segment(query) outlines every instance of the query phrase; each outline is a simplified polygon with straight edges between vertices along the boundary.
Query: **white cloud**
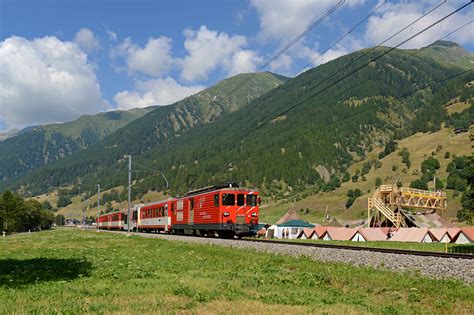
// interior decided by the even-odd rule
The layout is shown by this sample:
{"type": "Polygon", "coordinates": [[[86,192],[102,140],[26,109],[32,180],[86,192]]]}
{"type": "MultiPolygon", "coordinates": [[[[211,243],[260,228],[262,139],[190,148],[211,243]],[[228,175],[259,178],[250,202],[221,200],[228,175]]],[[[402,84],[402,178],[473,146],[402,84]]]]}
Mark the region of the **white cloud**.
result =
{"type": "Polygon", "coordinates": [[[98,40],[90,29],[85,28],[81,28],[75,35],[74,42],[76,42],[83,50],[88,52],[92,52],[100,48],[100,44],[98,40]]]}
{"type": "Polygon", "coordinates": [[[106,32],[109,37],[110,40],[115,42],[116,40],[117,42],[117,36],[116,32],[111,31],[113,30],[106,29],[106,32]]]}
{"type": "Polygon", "coordinates": [[[116,49],[116,54],[126,58],[129,73],[140,73],[154,77],[160,77],[167,74],[167,73],[172,67],[174,62],[171,53],[172,43],[171,39],[163,36],[156,38],[149,38],[146,46],[142,48],[137,45],[129,38],[125,39],[116,49]]]}
{"type": "Polygon", "coordinates": [[[257,64],[261,63],[262,59],[256,52],[249,50],[242,50],[236,52],[232,57],[227,67],[228,69],[228,75],[232,76],[241,73],[255,72],[257,64]]]}
{"type": "MultiPolygon", "coordinates": [[[[364,38],[368,44],[375,45],[380,43],[400,29],[414,21],[437,4],[430,1],[411,1],[394,4],[392,3],[385,5],[383,10],[378,14],[370,18],[367,24],[364,38]]],[[[447,19],[411,40],[400,48],[417,48],[428,45],[435,41],[443,35],[447,34],[474,19],[474,9],[468,8],[447,19]]],[[[462,2],[448,2],[419,21],[405,31],[395,37],[383,45],[390,46],[394,46],[432,24],[463,4],[462,2]]],[[[465,29],[452,35],[450,39],[460,44],[471,43],[474,41],[474,32],[465,29]]]]}
{"type": "Polygon", "coordinates": [[[83,114],[91,114],[103,110],[107,110],[111,107],[102,99],[101,92],[93,68],[87,59],[87,55],[74,42],[63,42],[55,37],[47,37],[31,40],[19,37],[10,37],[0,43],[0,118],[7,129],[14,128],[21,128],[29,125],[56,122],[62,122],[74,119],[83,114]]]}
{"type": "Polygon", "coordinates": [[[128,109],[140,107],[145,107],[153,105],[169,105],[186,97],[197,93],[205,88],[204,86],[185,86],[181,85],[172,78],[168,77],[164,79],[154,79],[147,81],[138,81],[135,86],[135,91],[131,91],[125,90],[117,93],[114,97],[114,99],[119,109],[128,109]]]}
{"type": "MultiPolygon", "coordinates": [[[[280,39],[287,40],[292,38],[304,31],[312,22],[335,5],[339,1],[301,0],[251,0],[250,5],[255,8],[259,16],[260,24],[260,36],[265,39],[280,39]]],[[[357,1],[353,3],[349,1],[351,5],[361,4],[364,1],[357,1]]]]}
{"type": "Polygon", "coordinates": [[[237,35],[231,36],[223,32],[219,32],[210,30],[205,26],[201,26],[197,31],[189,29],[184,30],[185,41],[184,45],[188,55],[181,60],[181,68],[182,66],[181,78],[187,81],[206,80],[210,72],[221,66],[231,75],[255,70],[257,63],[261,61],[256,52],[242,49],[247,45],[247,39],[243,36],[237,35]]]}

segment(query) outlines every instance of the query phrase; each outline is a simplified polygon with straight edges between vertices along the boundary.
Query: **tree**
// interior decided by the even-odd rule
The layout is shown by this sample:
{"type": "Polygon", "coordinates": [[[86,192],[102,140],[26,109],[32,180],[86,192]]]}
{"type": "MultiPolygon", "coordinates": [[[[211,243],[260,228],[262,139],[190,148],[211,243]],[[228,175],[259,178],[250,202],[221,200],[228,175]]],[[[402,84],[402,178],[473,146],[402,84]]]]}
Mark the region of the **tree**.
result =
{"type": "Polygon", "coordinates": [[[410,183],[410,188],[420,189],[425,190],[429,189],[428,188],[427,182],[422,179],[416,179],[410,183]]]}
{"type": "Polygon", "coordinates": [[[56,215],[54,221],[55,219],[55,223],[57,226],[61,226],[65,225],[65,220],[66,222],[64,215],[60,214],[58,215],[56,215]]]}
{"type": "Polygon", "coordinates": [[[51,203],[47,200],[46,200],[42,203],[43,209],[49,210],[52,210],[52,206],[51,203]]]}
{"type": "Polygon", "coordinates": [[[347,171],[345,171],[342,178],[342,182],[348,182],[350,179],[350,173],[347,171]]]}
{"type": "Polygon", "coordinates": [[[379,177],[378,176],[375,180],[375,187],[378,187],[382,185],[382,179],[379,177]]]}
{"type": "Polygon", "coordinates": [[[70,204],[72,203],[71,198],[69,195],[60,195],[58,199],[57,206],[60,208],[65,207],[70,204]]]}

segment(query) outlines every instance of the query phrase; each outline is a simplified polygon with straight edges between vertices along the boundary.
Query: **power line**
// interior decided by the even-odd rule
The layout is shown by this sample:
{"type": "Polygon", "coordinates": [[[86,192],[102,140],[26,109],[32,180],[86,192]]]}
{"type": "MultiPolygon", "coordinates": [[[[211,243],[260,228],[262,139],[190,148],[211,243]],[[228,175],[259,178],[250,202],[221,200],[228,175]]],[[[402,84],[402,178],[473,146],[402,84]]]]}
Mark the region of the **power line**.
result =
{"type": "Polygon", "coordinates": [[[259,67],[257,71],[260,71],[264,69],[269,65],[275,60],[278,58],[290,48],[298,41],[317,26],[323,21],[332,14],[341,6],[345,3],[345,0],[341,0],[322,16],[316,20],[304,31],[284,47],[281,49],[272,57],[265,63],[259,67]]]}
{"type": "Polygon", "coordinates": [[[348,31],[340,37],[339,38],[339,39],[334,42],[324,51],[315,58],[313,59],[308,63],[307,63],[301,71],[309,67],[313,64],[321,57],[325,54],[333,47],[336,45],[347,36],[350,34],[364,22],[371,16],[376,12],[383,6],[386,4],[386,0],[385,0],[373,10],[366,16],[355,25],[348,31]]]}
{"type": "MultiPolygon", "coordinates": [[[[340,1],[320,17],[311,23],[309,27],[308,27],[301,33],[271,57],[263,64],[257,68],[256,72],[262,71],[269,65],[274,61],[278,59],[284,53],[289,49],[308,33],[313,30],[323,22],[327,18],[340,8],[344,4],[346,0],[340,0],[340,1]]],[[[233,88],[227,95],[227,97],[231,96],[234,92],[241,88],[245,83],[249,81],[249,79],[245,79],[233,88]]]]}
{"type": "MultiPolygon", "coordinates": [[[[448,14],[415,34],[404,40],[395,46],[390,48],[374,58],[367,61],[367,62],[353,70],[347,74],[313,94],[306,98],[300,101],[293,106],[289,108],[277,115],[273,117],[270,121],[288,113],[296,108],[309,99],[314,97],[322,93],[353,74],[370,65],[371,62],[374,62],[391,52],[397,48],[423,33],[429,29],[443,21],[466,7],[474,1],[469,1],[471,2],[467,3],[448,14]]],[[[311,91],[322,84],[319,84],[304,93],[305,94],[311,91]]]]}

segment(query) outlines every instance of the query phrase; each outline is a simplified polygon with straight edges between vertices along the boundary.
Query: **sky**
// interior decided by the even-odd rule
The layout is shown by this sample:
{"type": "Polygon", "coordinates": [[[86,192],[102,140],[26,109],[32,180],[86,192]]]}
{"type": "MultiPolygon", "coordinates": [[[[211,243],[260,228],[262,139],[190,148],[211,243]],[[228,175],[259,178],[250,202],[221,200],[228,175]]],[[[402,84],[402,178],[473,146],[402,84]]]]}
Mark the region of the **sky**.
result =
{"type": "MultiPolygon", "coordinates": [[[[82,115],[120,109],[124,110],[155,105],[168,105],[213,85],[218,81],[237,74],[262,70],[293,77],[305,70],[356,50],[377,45],[439,4],[438,8],[383,45],[394,46],[470,0],[386,0],[274,0],[222,1],[81,0],[0,0],[0,132],[48,123],[71,121],[82,115]],[[340,3],[337,9],[309,32],[286,52],[263,69],[261,69],[272,56],[330,10],[340,3]],[[342,40],[330,47],[335,42],[374,10],[373,14],[342,40]]],[[[474,4],[469,6],[406,44],[403,48],[419,48],[427,45],[474,19],[474,4]]],[[[460,44],[469,51],[474,51],[474,32],[471,25],[445,38],[460,44]]]]}

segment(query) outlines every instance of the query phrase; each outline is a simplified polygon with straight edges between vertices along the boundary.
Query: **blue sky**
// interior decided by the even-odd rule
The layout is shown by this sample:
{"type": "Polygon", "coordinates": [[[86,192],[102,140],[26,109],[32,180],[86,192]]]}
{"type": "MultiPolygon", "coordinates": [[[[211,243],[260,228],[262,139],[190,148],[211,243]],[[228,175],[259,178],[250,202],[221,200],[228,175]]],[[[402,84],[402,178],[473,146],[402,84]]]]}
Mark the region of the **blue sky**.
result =
{"type": "MultiPolygon", "coordinates": [[[[271,56],[318,18],[337,4],[337,0],[318,1],[300,0],[200,1],[136,1],[114,0],[78,1],[0,0],[0,131],[40,124],[73,120],[81,115],[116,109],[127,109],[152,105],[167,105],[212,85],[218,81],[238,73],[255,71],[271,56]]],[[[289,76],[295,76],[309,64],[316,66],[350,52],[377,44],[442,1],[392,1],[346,0],[337,10],[281,57],[264,69],[289,76]],[[325,54],[320,55],[335,40],[378,6],[377,12],[351,34],[325,54]]],[[[405,48],[418,48],[426,45],[473,19],[473,5],[407,44],[405,48]]],[[[422,20],[387,44],[394,45],[468,1],[448,1],[422,20]]],[[[470,51],[474,50],[474,32],[466,28],[448,38],[461,44],[470,51]]]]}

